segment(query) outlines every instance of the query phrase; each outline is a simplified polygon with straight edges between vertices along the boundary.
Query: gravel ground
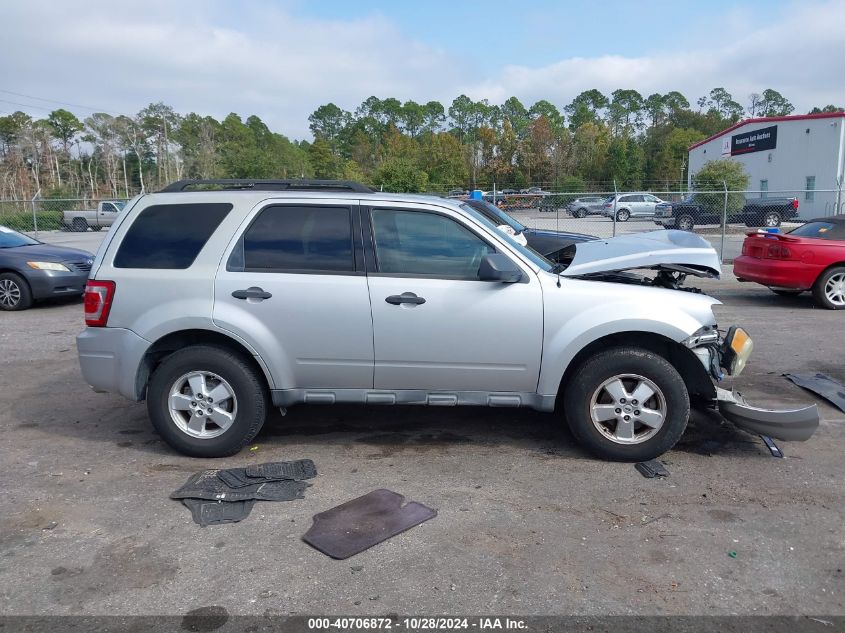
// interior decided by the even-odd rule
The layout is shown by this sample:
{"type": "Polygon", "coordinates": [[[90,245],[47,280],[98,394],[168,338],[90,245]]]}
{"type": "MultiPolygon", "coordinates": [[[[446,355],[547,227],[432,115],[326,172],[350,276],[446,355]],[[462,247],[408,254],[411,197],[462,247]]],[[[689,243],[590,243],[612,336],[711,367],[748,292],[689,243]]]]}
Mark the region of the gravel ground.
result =
{"type": "MultiPolygon", "coordinates": [[[[251,449],[224,460],[196,460],[177,455],[159,440],[147,420],[145,405],[90,391],[80,376],[73,339],[82,327],[81,303],[46,304],[24,313],[0,313],[0,428],[3,438],[0,468],[0,614],[184,614],[203,607],[219,607],[231,614],[712,614],[845,614],[845,496],[841,466],[845,443],[845,415],[821,402],[822,425],[809,443],[781,444],[787,459],[773,459],[760,440],[709,417],[696,416],[681,443],[663,458],[672,476],[663,480],[644,480],[631,465],[595,461],[579,449],[556,416],[527,410],[334,407],[301,406],[271,418],[251,449]],[[192,522],[188,510],[167,496],[198,469],[310,457],[321,472],[302,501],[257,504],[250,517],[239,524],[201,528],[192,522]],[[346,561],[331,560],[300,541],[314,514],[377,488],[389,488],[439,510],[434,519],[346,561]]],[[[757,341],[751,363],[736,383],[753,403],[774,406],[813,401],[813,397],[780,377],[783,372],[823,371],[845,382],[839,332],[845,314],[814,309],[809,297],[781,298],[760,287],[737,283],[729,274],[722,280],[698,284],[726,303],[716,309],[721,324],[743,323],[757,341]]]]}

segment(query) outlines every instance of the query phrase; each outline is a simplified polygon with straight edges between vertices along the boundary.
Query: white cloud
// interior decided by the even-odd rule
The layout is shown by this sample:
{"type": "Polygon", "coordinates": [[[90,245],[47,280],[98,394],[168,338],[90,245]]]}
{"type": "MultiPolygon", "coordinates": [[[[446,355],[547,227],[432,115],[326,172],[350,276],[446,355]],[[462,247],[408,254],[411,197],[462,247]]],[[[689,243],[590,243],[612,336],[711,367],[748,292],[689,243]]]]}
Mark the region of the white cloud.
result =
{"type": "Polygon", "coordinates": [[[570,58],[538,68],[515,65],[505,66],[499,76],[462,87],[469,96],[499,102],[514,93],[528,103],[538,99],[547,99],[559,105],[565,104],[583,90],[596,88],[608,94],[618,88],[633,88],[646,95],[656,92],[680,91],[694,104],[697,98],[717,86],[725,87],[744,106],[751,92],[773,87],[793,102],[797,112],[805,112],[814,106],[828,104],[845,105],[845,92],[842,81],[842,61],[845,57],[845,41],[841,25],[845,23],[845,1],[837,0],[823,3],[802,3],[787,8],[776,22],[765,24],[766,15],[752,15],[743,10],[731,13],[708,31],[696,27],[687,33],[642,33],[647,37],[670,43],[674,49],[636,57],[610,55],[588,58],[570,58]]]}
{"type": "MultiPolygon", "coordinates": [[[[133,113],[152,101],[165,101],[181,112],[194,111],[220,117],[232,112],[258,115],[274,129],[298,138],[308,136],[307,117],[318,105],[331,101],[351,110],[370,94],[422,101],[438,99],[446,105],[461,92],[498,103],[515,94],[527,104],[543,97],[562,107],[581,91],[595,87],[607,93],[619,87],[634,88],[645,94],[679,89],[693,102],[712,87],[723,86],[745,105],[747,94],[770,86],[784,93],[800,112],[828,103],[845,105],[841,73],[845,45],[840,26],[845,23],[845,0],[794,4],[774,15],[760,15],[737,9],[706,28],[700,25],[669,33],[642,33],[654,39],[655,53],[633,57],[614,55],[569,58],[541,67],[508,64],[491,76],[478,78],[470,64],[453,53],[430,46],[398,28],[389,18],[377,15],[349,21],[300,18],[281,4],[258,0],[248,3],[149,0],[122,4],[100,0],[84,3],[58,3],[37,0],[25,3],[2,3],[0,21],[5,25],[0,75],[0,88],[30,95],[94,106],[113,112],[133,113]]],[[[0,101],[2,113],[18,107],[0,101]]],[[[25,101],[0,92],[0,99],[25,101]]],[[[49,108],[51,103],[30,102],[49,108]]]]}

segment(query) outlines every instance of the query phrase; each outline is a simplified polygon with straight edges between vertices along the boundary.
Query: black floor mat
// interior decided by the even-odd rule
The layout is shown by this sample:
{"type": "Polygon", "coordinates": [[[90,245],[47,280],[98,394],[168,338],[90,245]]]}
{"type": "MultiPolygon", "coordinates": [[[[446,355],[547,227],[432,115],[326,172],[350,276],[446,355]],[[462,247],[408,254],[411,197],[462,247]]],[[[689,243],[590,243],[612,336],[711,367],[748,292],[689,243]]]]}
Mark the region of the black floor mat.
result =
{"type": "Polygon", "coordinates": [[[797,385],[803,388],[811,391],[821,396],[845,413],[845,386],[827,375],[819,373],[813,374],[790,374],[788,373],[783,375],[797,385]]]}
{"type": "Polygon", "coordinates": [[[242,468],[227,469],[218,471],[217,476],[231,488],[238,488],[263,482],[289,480],[299,481],[313,478],[318,474],[313,461],[309,459],[303,459],[289,462],[275,462],[252,465],[242,468]]]}
{"type": "Polygon", "coordinates": [[[314,516],[313,524],[303,537],[304,541],[334,559],[344,559],[361,552],[377,544],[436,516],[437,511],[419,503],[411,501],[402,506],[404,499],[403,495],[384,489],[379,489],[314,516]]]}
{"type": "Polygon", "coordinates": [[[304,491],[309,484],[299,481],[288,480],[264,482],[232,489],[218,477],[218,470],[207,470],[193,474],[184,485],[169,496],[174,499],[182,499],[189,498],[231,502],[248,500],[285,501],[304,498],[304,491]]]}
{"type": "Polygon", "coordinates": [[[194,522],[204,527],[209,525],[213,525],[238,522],[248,517],[255,503],[254,499],[231,502],[222,502],[204,499],[184,498],[181,502],[190,509],[194,522]]]}

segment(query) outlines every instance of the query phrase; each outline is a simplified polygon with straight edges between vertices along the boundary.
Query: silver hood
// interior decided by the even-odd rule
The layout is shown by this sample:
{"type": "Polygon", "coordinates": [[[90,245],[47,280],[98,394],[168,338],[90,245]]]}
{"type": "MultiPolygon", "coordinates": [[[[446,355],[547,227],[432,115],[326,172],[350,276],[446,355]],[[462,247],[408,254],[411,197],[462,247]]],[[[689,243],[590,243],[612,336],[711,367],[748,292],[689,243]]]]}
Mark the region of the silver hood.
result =
{"type": "Polygon", "coordinates": [[[564,276],[573,277],[648,268],[670,270],[705,277],[720,277],[720,261],[715,249],[705,239],[693,233],[677,230],[657,230],[652,231],[578,243],[574,245],[575,255],[569,264],[560,274],[564,276]]]}

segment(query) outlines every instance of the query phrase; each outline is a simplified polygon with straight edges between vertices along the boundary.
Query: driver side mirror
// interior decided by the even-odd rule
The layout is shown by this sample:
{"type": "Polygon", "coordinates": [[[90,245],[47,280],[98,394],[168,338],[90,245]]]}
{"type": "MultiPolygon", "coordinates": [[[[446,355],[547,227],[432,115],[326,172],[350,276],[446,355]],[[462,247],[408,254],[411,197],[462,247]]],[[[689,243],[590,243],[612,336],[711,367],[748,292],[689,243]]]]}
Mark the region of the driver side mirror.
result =
{"type": "Polygon", "coordinates": [[[500,253],[489,253],[483,257],[480,263],[478,274],[478,278],[482,281],[492,281],[504,283],[512,283],[521,281],[523,277],[523,271],[506,256],[500,253]]]}

